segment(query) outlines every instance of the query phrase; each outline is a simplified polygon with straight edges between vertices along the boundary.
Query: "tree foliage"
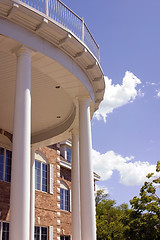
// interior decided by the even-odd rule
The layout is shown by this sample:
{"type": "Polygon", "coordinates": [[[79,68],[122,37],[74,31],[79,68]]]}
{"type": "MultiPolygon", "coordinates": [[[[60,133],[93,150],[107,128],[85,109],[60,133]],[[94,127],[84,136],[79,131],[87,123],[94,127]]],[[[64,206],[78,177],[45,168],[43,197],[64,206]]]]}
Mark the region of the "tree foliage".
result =
{"type": "Polygon", "coordinates": [[[106,195],[103,190],[99,190],[97,193],[96,201],[97,205],[96,208],[97,216],[96,214],[97,224],[97,240],[109,240],[113,239],[117,240],[121,240],[125,239],[124,236],[124,231],[126,227],[123,223],[122,220],[123,219],[125,215],[129,214],[128,204],[123,204],[118,207],[115,206],[116,202],[114,200],[110,200],[108,194],[106,195]]]}
{"type": "Polygon", "coordinates": [[[110,200],[108,194],[104,194],[104,190],[98,190],[96,200],[96,205],[97,217],[96,215],[97,223],[97,240],[109,240],[113,239],[122,240],[156,240],[160,239],[160,198],[157,192],[159,191],[160,185],[160,160],[156,167],[156,174],[150,173],[147,175],[148,181],[146,181],[140,190],[139,197],[135,196],[130,202],[131,206],[131,209],[129,209],[127,204],[123,204],[119,206],[115,206],[116,202],[114,200],[110,200]],[[156,175],[159,174],[159,176],[156,175]]]}
{"type": "MultiPolygon", "coordinates": [[[[139,197],[135,196],[130,202],[132,208],[132,212],[131,212],[128,224],[128,228],[126,232],[127,239],[139,239],[156,240],[160,239],[160,197],[159,197],[157,192],[160,186],[160,177],[156,176],[157,175],[153,173],[149,173],[147,176],[148,179],[141,188],[140,191],[139,197]]],[[[160,162],[157,162],[156,170],[156,174],[160,172],[160,162]]]]}

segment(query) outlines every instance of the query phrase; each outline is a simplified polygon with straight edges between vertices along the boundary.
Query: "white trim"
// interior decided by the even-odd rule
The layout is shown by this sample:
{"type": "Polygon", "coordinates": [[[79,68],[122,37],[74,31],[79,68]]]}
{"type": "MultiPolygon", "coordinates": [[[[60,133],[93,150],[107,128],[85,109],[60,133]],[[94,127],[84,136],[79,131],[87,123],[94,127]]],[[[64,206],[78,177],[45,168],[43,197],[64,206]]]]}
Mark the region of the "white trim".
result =
{"type": "Polygon", "coordinates": [[[53,240],[53,226],[49,226],[49,240],[53,240]]]}
{"type": "Polygon", "coordinates": [[[36,191],[40,191],[46,193],[50,192],[49,191],[49,189],[48,182],[49,176],[48,172],[49,174],[48,167],[49,169],[49,164],[43,162],[35,159],[35,164],[36,166],[36,162],[40,162],[41,166],[40,164],[41,168],[40,166],[40,189],[36,189],[36,185],[35,184],[35,189],[36,191]],[[43,191],[42,188],[42,181],[43,173],[42,175],[43,170],[42,167],[43,169],[42,164],[46,165],[47,167],[47,191],[43,191]]]}
{"type": "Polygon", "coordinates": [[[35,160],[48,164],[47,158],[44,156],[44,154],[37,150],[35,152],[35,160]]]}
{"type": "Polygon", "coordinates": [[[60,217],[61,213],[59,212],[57,212],[57,217],[60,217]]]}
{"type": "Polygon", "coordinates": [[[1,134],[0,135],[0,146],[4,148],[6,148],[11,151],[12,151],[12,143],[10,141],[5,135],[1,134]]]}
{"type": "Polygon", "coordinates": [[[59,145],[66,145],[70,147],[72,147],[72,141],[71,140],[67,140],[59,143],[61,144],[59,145]]]}
{"type": "Polygon", "coordinates": [[[60,226],[61,222],[61,220],[59,219],[57,219],[57,225],[60,226]]]}
{"type": "Polygon", "coordinates": [[[70,209],[69,209],[71,213],[72,211],[72,192],[70,188],[69,195],[70,205],[70,209]]]}
{"type": "Polygon", "coordinates": [[[60,166],[61,166],[70,170],[71,170],[71,163],[65,161],[61,159],[60,162],[60,166]]]}
{"type": "Polygon", "coordinates": [[[57,165],[57,170],[60,170],[60,165],[57,165]]]}
{"type": "Polygon", "coordinates": [[[50,177],[49,182],[49,193],[52,194],[53,194],[53,189],[54,179],[54,175],[53,170],[54,172],[53,164],[49,164],[50,177]]]}
{"type": "Polygon", "coordinates": [[[60,181],[60,188],[58,189],[62,188],[60,189],[64,189],[68,191],[69,190],[68,186],[64,181],[60,181]]]}

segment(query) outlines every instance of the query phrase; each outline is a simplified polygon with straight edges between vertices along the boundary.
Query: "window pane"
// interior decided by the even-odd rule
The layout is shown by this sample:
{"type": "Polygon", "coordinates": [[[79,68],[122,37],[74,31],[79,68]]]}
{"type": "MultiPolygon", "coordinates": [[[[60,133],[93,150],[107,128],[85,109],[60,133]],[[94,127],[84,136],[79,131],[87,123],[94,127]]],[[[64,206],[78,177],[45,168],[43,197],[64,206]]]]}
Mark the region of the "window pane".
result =
{"type": "Polygon", "coordinates": [[[70,236],[62,236],[61,234],[60,239],[61,240],[70,240],[70,236]]]}
{"type": "Polygon", "coordinates": [[[40,190],[42,189],[40,189],[41,179],[41,163],[37,161],[35,161],[35,189],[40,190]]]}
{"type": "Polygon", "coordinates": [[[12,156],[12,152],[8,150],[6,150],[6,157],[5,172],[5,181],[10,182],[11,180],[11,166],[12,156]]]}
{"type": "Polygon", "coordinates": [[[41,240],[47,240],[47,228],[45,227],[41,227],[41,240]]]}
{"type": "Polygon", "coordinates": [[[47,192],[47,180],[48,182],[47,177],[47,165],[43,163],[42,166],[42,191],[47,192]]]}
{"type": "Polygon", "coordinates": [[[64,193],[63,195],[64,190],[62,189],[60,189],[60,209],[63,210],[64,210],[64,201],[63,197],[64,193]]]}
{"type": "Polygon", "coordinates": [[[3,227],[2,236],[2,240],[9,240],[9,223],[3,223],[3,227]]]}
{"type": "Polygon", "coordinates": [[[69,194],[68,190],[61,188],[60,189],[60,209],[62,210],[69,211],[69,194]]]}
{"type": "Polygon", "coordinates": [[[34,238],[34,240],[39,240],[40,238],[40,227],[36,227],[35,225],[34,238]]]}
{"type": "Polygon", "coordinates": [[[65,236],[65,240],[70,240],[70,236],[65,236]]]}
{"type": "Polygon", "coordinates": [[[68,190],[64,190],[65,192],[65,210],[68,211],[69,210],[68,201],[68,190]]]}
{"type": "Polygon", "coordinates": [[[4,160],[4,149],[0,147],[0,180],[3,180],[3,174],[4,160]]]}
{"type": "Polygon", "coordinates": [[[67,152],[67,160],[70,164],[71,162],[71,148],[66,148],[67,152]]]}

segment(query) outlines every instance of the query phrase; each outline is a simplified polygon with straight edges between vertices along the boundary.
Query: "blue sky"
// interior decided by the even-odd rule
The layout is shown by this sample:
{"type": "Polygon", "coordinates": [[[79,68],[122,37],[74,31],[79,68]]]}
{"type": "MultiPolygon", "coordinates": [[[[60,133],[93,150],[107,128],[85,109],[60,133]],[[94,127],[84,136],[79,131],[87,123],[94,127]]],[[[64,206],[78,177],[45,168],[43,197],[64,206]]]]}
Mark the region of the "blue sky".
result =
{"type": "Polygon", "coordinates": [[[104,187],[109,194],[111,198],[116,200],[117,204],[127,202],[139,193],[140,186],[144,183],[146,172],[152,172],[157,161],[160,160],[160,16],[159,12],[160,8],[160,0],[154,0],[83,0],[79,1],[71,0],[64,0],[63,2],[84,19],[97,42],[100,46],[101,65],[105,76],[106,86],[106,91],[104,100],[99,109],[92,120],[93,159],[94,169],[101,175],[102,180],[98,183],[99,187],[104,187]]]}

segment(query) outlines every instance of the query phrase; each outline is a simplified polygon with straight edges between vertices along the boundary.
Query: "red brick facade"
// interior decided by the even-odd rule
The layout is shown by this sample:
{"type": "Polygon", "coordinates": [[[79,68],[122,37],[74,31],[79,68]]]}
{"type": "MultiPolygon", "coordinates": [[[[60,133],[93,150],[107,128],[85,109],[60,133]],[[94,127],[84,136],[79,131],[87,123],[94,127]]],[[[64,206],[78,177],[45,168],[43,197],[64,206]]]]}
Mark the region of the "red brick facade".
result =
{"type": "MultiPolygon", "coordinates": [[[[48,161],[48,165],[51,164],[53,165],[53,174],[54,178],[53,183],[54,181],[53,188],[53,194],[48,193],[36,190],[35,193],[35,226],[41,226],[45,227],[53,226],[53,240],[57,240],[60,235],[71,235],[71,211],[64,211],[60,210],[60,181],[63,181],[68,187],[71,191],[71,170],[60,167],[60,152],[56,146],[51,147],[53,148],[48,147],[44,147],[37,150],[42,153],[48,161]]],[[[9,222],[10,195],[10,183],[2,181],[0,181],[0,221],[5,221],[9,222]]]]}

